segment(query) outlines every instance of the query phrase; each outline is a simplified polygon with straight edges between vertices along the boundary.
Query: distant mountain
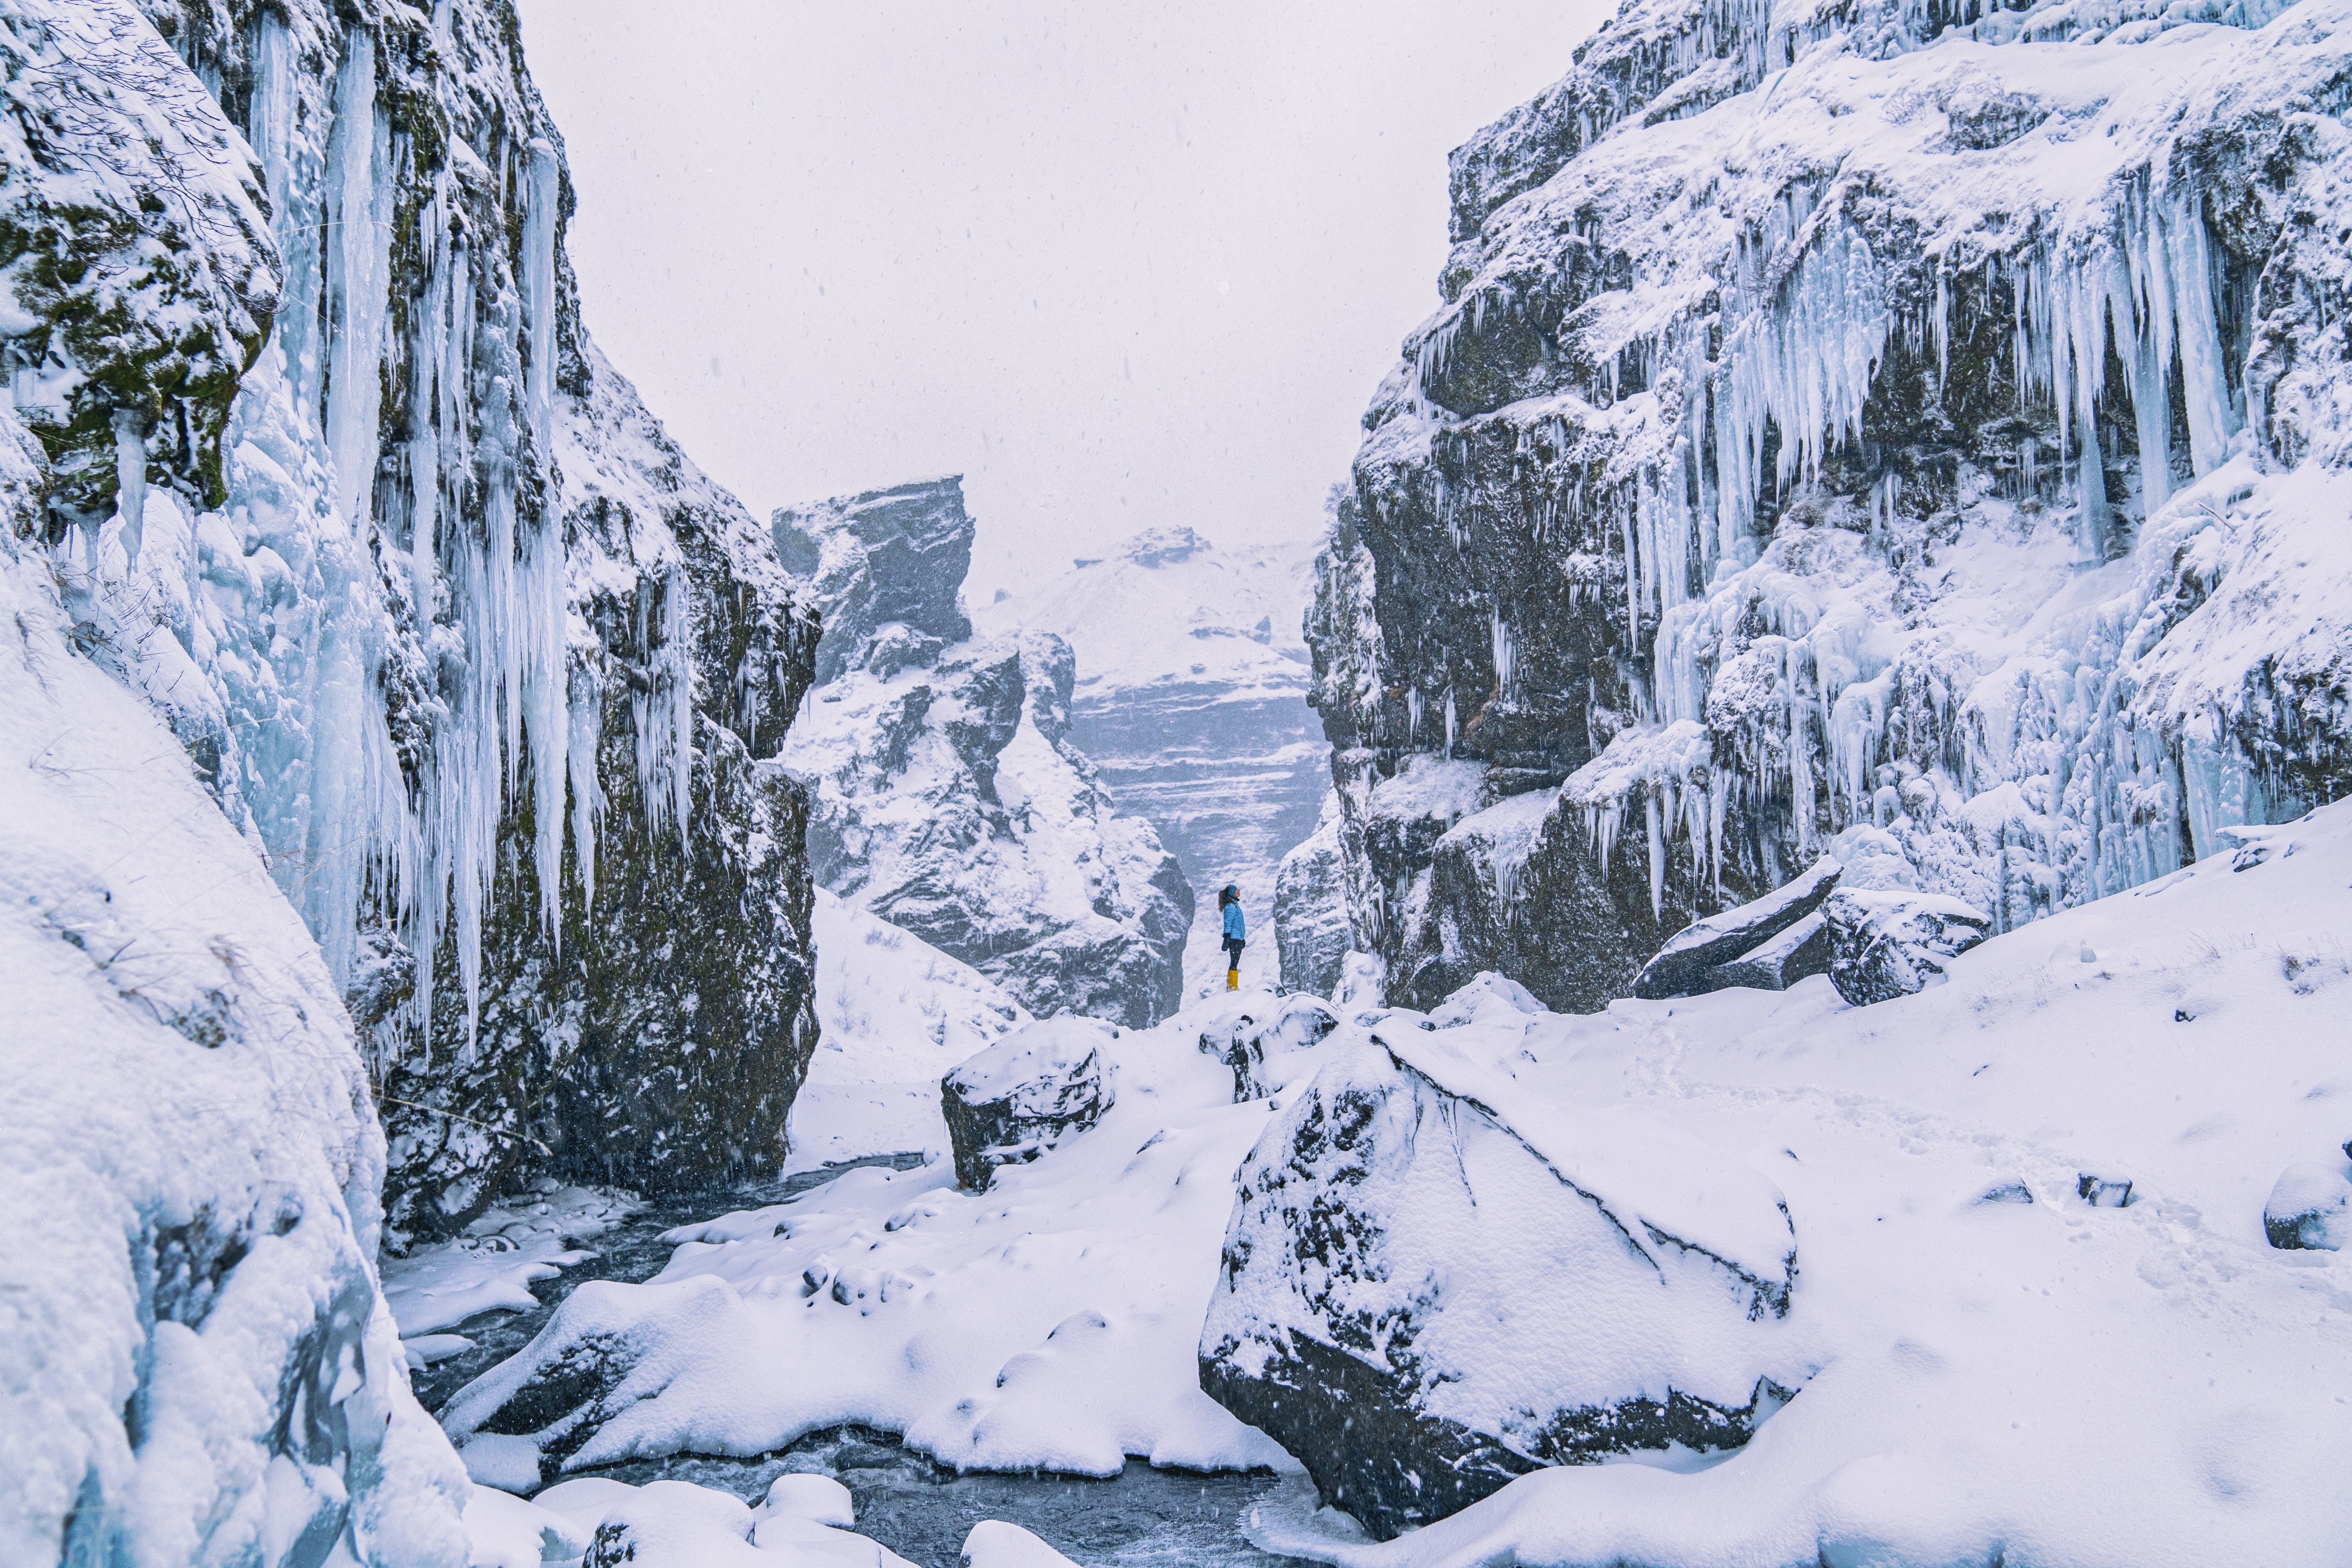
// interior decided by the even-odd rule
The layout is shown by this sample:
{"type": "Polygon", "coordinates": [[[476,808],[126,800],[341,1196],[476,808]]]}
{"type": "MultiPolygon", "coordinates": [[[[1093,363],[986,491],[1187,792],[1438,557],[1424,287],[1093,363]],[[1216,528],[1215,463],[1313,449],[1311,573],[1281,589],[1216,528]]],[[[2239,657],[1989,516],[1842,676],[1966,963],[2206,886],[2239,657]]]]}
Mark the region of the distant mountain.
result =
{"type": "Polygon", "coordinates": [[[1328,779],[1326,745],[1305,696],[1312,683],[1301,620],[1313,594],[1311,541],[1237,547],[1215,545],[1188,527],[1139,532],[1110,556],[1076,562],[1072,571],[970,612],[982,633],[1049,632],[1067,642],[1077,657],[1069,739],[1094,762],[1121,808],[1150,819],[1200,897],[1184,966],[1188,990],[1223,982],[1215,890],[1232,881],[1242,889],[1253,942],[1245,967],[1252,979],[1270,984],[1276,976],[1273,915],[1274,875],[1285,853],[1314,830],[1328,779]]]}

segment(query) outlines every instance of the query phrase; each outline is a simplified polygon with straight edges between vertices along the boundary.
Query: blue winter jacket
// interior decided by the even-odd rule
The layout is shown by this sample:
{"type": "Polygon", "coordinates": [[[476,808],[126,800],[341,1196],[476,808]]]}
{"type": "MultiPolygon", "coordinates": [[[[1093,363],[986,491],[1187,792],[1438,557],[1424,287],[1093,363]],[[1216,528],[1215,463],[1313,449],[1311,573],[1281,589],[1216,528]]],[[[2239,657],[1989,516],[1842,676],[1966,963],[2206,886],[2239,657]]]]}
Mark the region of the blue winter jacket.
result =
{"type": "Polygon", "coordinates": [[[1240,940],[1246,937],[1243,912],[1240,903],[1236,901],[1224,907],[1223,917],[1223,935],[1229,939],[1240,940]]]}

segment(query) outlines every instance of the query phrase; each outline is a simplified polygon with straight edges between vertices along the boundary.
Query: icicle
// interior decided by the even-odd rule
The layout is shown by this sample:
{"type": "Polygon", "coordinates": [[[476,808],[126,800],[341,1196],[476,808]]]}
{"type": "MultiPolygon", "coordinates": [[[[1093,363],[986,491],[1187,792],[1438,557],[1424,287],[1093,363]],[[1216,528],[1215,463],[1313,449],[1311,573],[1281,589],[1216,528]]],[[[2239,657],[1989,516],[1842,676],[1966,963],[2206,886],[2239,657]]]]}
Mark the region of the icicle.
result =
{"type": "MultiPolygon", "coordinates": [[[[143,541],[147,490],[145,468],[146,456],[138,411],[122,407],[112,416],[116,445],[118,488],[118,509],[121,522],[119,537],[126,557],[126,568],[135,564],[143,541]]],[[[92,551],[93,574],[96,567],[96,552],[92,551]]]]}
{"type": "Polygon", "coordinates": [[[334,205],[335,242],[329,251],[328,293],[337,323],[331,344],[324,432],[333,460],[341,517],[362,535],[372,516],[373,491],[379,447],[380,374],[387,300],[391,192],[387,123],[377,102],[374,42],[366,29],[354,26],[346,34],[346,58],[337,84],[330,196],[334,205]]]}

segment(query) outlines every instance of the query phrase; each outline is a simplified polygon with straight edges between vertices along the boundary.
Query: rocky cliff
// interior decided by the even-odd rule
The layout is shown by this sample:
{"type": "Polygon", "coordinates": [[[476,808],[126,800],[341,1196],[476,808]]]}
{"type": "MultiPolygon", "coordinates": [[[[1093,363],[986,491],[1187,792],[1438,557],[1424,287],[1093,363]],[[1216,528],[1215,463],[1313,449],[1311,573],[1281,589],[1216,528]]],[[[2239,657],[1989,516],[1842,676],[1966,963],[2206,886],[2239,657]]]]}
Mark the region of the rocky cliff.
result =
{"type": "Polygon", "coordinates": [[[1634,0],[1580,50],[1570,74],[1454,153],[1454,241],[1437,313],[1412,332],[1367,415],[1351,493],[1330,535],[1308,635],[1342,811],[1296,867],[1327,895],[1302,913],[1382,958],[1394,1000],[1433,1000],[1487,967],[1511,973],[1556,1007],[1597,1007],[1680,925],[1767,891],[1859,832],[1891,838],[1922,893],[1960,899],[2003,929],[2166,873],[2217,847],[2223,827],[2294,816],[2345,788],[2352,568],[2341,556],[2352,448],[2348,11],[2342,3],[1904,7],[1634,0]]]}
{"type": "Polygon", "coordinates": [[[777,552],[803,578],[826,627],[817,658],[825,679],[783,746],[782,763],[807,781],[812,871],[827,889],[978,969],[1040,1017],[1066,1009],[1145,1027],[1177,1006],[1195,900],[1182,871],[1149,822],[1117,813],[1092,762],[1070,741],[1076,663],[1066,642],[1045,631],[976,637],[960,599],[975,531],[957,476],[779,510],[773,520],[777,552]]]}
{"type": "Polygon", "coordinates": [[[44,511],[23,522],[56,563],[79,649],[150,702],[194,759],[214,798],[304,917],[359,1022],[392,1144],[386,1205],[398,1228],[432,1233],[463,1224],[501,1184],[547,1168],[649,1186],[694,1184],[780,1158],[787,1109],[814,1040],[800,793],[771,760],[812,671],[817,632],[758,523],[682,457],[585,334],[562,238],[571,199],[560,139],[524,69],[513,10],[500,0],[450,0],[436,6],[26,1],[5,7],[11,88],[0,257],[14,296],[1,328],[14,402],[45,450],[44,511]]]}

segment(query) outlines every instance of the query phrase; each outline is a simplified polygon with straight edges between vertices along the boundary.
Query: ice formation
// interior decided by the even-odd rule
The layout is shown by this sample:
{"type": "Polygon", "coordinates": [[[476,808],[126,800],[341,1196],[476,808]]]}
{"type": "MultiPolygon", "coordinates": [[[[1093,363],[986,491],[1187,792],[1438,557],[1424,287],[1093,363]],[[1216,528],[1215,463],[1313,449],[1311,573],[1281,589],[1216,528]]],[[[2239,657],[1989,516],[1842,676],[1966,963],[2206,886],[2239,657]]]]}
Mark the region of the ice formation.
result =
{"type": "Polygon", "coordinates": [[[1680,923],[1769,890],[1854,823],[1891,831],[1927,890],[1969,900],[2002,929],[2159,877],[2226,844],[2225,828],[2291,816],[2342,787],[2347,574],[2332,542],[2346,521],[2345,321],[2344,206],[2346,9],[2330,0],[2284,6],[1815,9],[1635,0],[1587,44],[1564,81],[1457,151],[1446,306],[1415,332],[1374,406],[1317,610],[1318,701],[1336,745],[1354,934],[1406,985],[1443,989],[1500,962],[1558,1002],[1594,1002],[1563,973],[1559,909],[1574,904],[1613,986],[1680,923]],[[1549,803],[1534,874],[1474,855],[1384,857],[1367,837],[1405,809],[1382,800],[1400,756],[1417,752],[1474,759],[1488,772],[1484,805],[1535,791],[1549,803]],[[1462,902],[1473,869],[1490,886],[1481,909],[1462,902]]]}

